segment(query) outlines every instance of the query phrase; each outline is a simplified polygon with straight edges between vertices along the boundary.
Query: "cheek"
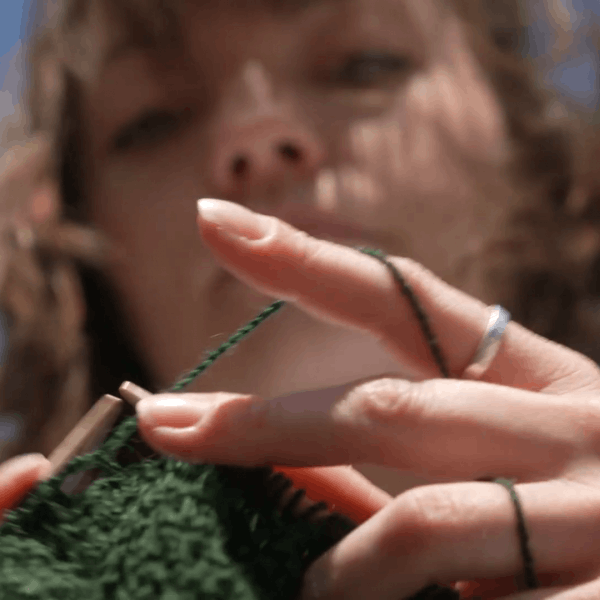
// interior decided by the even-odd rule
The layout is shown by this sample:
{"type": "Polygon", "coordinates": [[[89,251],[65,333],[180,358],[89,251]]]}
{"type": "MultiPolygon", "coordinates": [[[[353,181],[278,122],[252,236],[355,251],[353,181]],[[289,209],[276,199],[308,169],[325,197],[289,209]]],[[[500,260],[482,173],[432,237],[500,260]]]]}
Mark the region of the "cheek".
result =
{"type": "Polygon", "coordinates": [[[196,225],[196,202],[202,190],[193,165],[179,159],[175,165],[167,152],[161,160],[151,159],[143,168],[122,164],[118,167],[106,169],[95,187],[94,204],[94,221],[104,231],[115,246],[118,258],[112,273],[119,287],[129,296],[135,295],[148,298],[166,298],[168,289],[184,296],[198,295],[198,276],[207,270],[202,268],[208,255],[201,242],[196,225]]]}
{"type": "Polygon", "coordinates": [[[457,173],[461,167],[453,160],[454,150],[441,135],[435,121],[422,111],[417,109],[402,97],[394,108],[379,119],[354,125],[351,129],[351,144],[362,168],[368,173],[380,190],[383,206],[410,206],[417,207],[431,202],[442,203],[459,194],[458,190],[465,173],[457,173]]]}
{"type": "Polygon", "coordinates": [[[465,59],[453,69],[437,67],[429,73],[417,76],[398,94],[393,107],[378,119],[355,124],[351,129],[351,144],[360,160],[379,182],[384,182],[398,198],[409,195],[416,202],[434,200],[437,208],[471,195],[481,183],[481,174],[503,169],[508,155],[501,108],[489,87],[476,76],[475,67],[465,59]]]}
{"type": "Polygon", "coordinates": [[[376,191],[376,218],[403,242],[399,253],[408,255],[430,268],[445,279],[457,285],[462,283],[462,273],[478,256],[485,241],[505,217],[507,207],[502,204],[502,196],[511,197],[504,188],[498,192],[499,198],[484,193],[490,186],[489,178],[499,174],[501,169],[489,168],[482,159],[475,162],[466,160],[460,149],[461,141],[438,123],[440,114],[426,102],[416,102],[404,96],[393,110],[380,119],[353,125],[351,129],[351,144],[362,168],[374,182],[373,187],[376,191]]]}
{"type": "Polygon", "coordinates": [[[490,90],[483,86],[471,85],[461,89],[447,72],[439,75],[437,84],[439,95],[444,101],[440,107],[438,118],[441,124],[456,141],[466,154],[472,157],[478,157],[488,162],[497,162],[502,158],[503,136],[499,106],[490,90]]]}
{"type": "Polygon", "coordinates": [[[198,154],[191,148],[173,143],[166,147],[142,154],[99,163],[92,188],[95,198],[93,205],[94,219],[117,243],[132,250],[143,246],[150,247],[153,243],[177,231],[186,238],[195,231],[195,204],[202,187],[199,175],[202,171],[200,160],[190,160],[198,154]],[[139,238],[141,232],[147,232],[145,243],[139,238]]]}
{"type": "Polygon", "coordinates": [[[95,222],[115,246],[115,259],[109,266],[108,274],[120,296],[126,316],[131,320],[133,332],[143,356],[162,386],[174,379],[181,368],[194,363],[198,349],[205,345],[206,329],[211,325],[204,316],[208,313],[209,291],[219,271],[202,242],[196,226],[196,202],[198,195],[198,185],[190,167],[156,167],[140,173],[122,168],[105,174],[96,187],[93,202],[95,222]]]}
{"type": "Polygon", "coordinates": [[[444,63],[437,66],[428,74],[415,79],[408,90],[407,103],[410,112],[416,116],[417,120],[426,120],[433,124],[451,140],[464,155],[479,162],[500,163],[505,159],[506,149],[506,136],[502,108],[499,102],[471,54],[460,50],[459,57],[449,64],[444,63]]]}

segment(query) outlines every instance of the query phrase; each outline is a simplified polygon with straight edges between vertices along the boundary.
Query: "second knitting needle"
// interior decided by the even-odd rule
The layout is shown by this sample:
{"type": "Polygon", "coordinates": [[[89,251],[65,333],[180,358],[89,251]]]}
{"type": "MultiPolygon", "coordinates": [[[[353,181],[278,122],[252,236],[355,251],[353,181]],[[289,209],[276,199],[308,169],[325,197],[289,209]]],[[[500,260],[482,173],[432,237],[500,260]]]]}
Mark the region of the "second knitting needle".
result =
{"type": "Polygon", "coordinates": [[[48,478],[58,475],[71,460],[77,456],[90,451],[93,447],[112,425],[120,413],[123,403],[121,399],[108,394],[101,397],[49,456],[48,459],[52,465],[48,478]]]}
{"type": "Polygon", "coordinates": [[[133,406],[135,407],[138,402],[144,398],[151,396],[152,394],[148,391],[132,383],[127,381],[120,386],[119,391],[122,397],[133,406]]]}

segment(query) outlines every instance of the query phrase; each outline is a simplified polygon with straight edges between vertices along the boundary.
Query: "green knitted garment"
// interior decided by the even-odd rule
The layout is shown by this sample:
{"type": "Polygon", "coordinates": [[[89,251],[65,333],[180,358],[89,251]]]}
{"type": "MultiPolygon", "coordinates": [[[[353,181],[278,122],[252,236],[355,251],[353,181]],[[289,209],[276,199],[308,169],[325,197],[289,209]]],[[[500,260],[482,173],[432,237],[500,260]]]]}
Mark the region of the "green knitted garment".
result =
{"type": "MultiPolygon", "coordinates": [[[[293,600],[299,591],[303,574],[309,564],[355,527],[347,518],[334,513],[311,519],[294,511],[294,499],[282,510],[279,500],[289,481],[281,475],[275,476],[269,468],[242,468],[208,465],[195,465],[164,457],[148,459],[123,466],[118,459],[118,452],[129,447],[137,430],[136,417],[127,417],[115,428],[97,451],[74,459],[62,474],[38,485],[16,509],[8,513],[0,529],[0,600],[293,600]],[[79,495],[64,494],[60,489],[65,477],[96,468],[101,476],[79,495]]],[[[179,390],[207,368],[212,362],[284,304],[277,301],[231,338],[197,368],[170,389],[179,390]]],[[[451,600],[459,597],[454,590],[433,585],[416,595],[413,600],[451,600]]]]}

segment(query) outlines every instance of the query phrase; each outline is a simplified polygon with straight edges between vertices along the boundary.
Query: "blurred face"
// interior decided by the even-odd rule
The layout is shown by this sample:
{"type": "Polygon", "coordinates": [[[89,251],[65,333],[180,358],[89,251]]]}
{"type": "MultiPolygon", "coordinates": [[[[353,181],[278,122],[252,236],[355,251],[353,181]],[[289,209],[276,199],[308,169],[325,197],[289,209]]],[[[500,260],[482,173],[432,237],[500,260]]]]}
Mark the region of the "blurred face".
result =
{"type": "MultiPolygon", "coordinates": [[[[107,48],[101,76],[85,83],[84,108],[89,137],[89,190],[93,219],[122,252],[111,273],[137,334],[141,350],[162,386],[198,361],[203,350],[216,347],[270,301],[226,274],[212,259],[199,238],[195,223],[196,199],[206,196],[233,200],[261,212],[275,215],[316,236],[350,244],[365,244],[420,261],[447,281],[487,300],[481,276],[481,258],[502,228],[514,197],[502,178],[506,144],[501,109],[467,44],[461,25],[433,0],[293,0],[254,2],[187,2],[183,13],[183,44],[171,53],[123,48],[118,28],[98,25],[97,41],[107,48]]],[[[321,325],[288,306],[200,379],[196,388],[262,393],[268,396],[340,384],[355,378],[398,370],[386,353],[360,334],[321,325]]]]}

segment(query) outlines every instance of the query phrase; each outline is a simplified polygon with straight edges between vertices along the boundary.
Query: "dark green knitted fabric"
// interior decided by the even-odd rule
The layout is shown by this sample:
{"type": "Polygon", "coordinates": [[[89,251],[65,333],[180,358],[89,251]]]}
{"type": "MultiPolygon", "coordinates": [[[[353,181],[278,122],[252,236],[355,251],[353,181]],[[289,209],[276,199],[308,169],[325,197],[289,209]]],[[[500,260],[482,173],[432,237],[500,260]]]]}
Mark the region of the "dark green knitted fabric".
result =
{"type": "MultiPolygon", "coordinates": [[[[299,590],[304,571],[311,562],[354,528],[352,523],[337,513],[311,521],[288,510],[281,511],[269,468],[251,469],[209,465],[195,465],[164,457],[149,459],[123,466],[118,459],[118,452],[130,446],[137,429],[136,417],[126,418],[115,428],[97,451],[73,460],[61,475],[39,485],[15,510],[8,513],[0,531],[0,600],[292,600],[299,590]],[[66,476],[96,468],[102,475],[79,495],[68,495],[59,490],[66,476]]],[[[208,357],[204,363],[171,388],[179,390],[283,304],[277,301],[208,357]]],[[[453,590],[432,585],[413,598],[420,600],[452,600],[458,597],[453,590]]]]}
{"type": "MultiPolygon", "coordinates": [[[[165,458],[129,465],[126,469],[110,468],[107,456],[107,477],[97,481],[76,497],[61,493],[59,478],[41,484],[14,513],[10,513],[0,532],[0,599],[5,600],[35,599],[44,600],[274,600],[293,600],[299,589],[303,573],[311,562],[352,529],[352,524],[336,514],[316,523],[280,513],[265,490],[266,469],[243,469],[190,464],[165,458]]],[[[454,591],[435,585],[418,595],[419,600],[453,600],[458,597],[454,591]]],[[[83,457],[78,464],[82,468],[88,457],[83,457]]]]}
{"type": "Polygon", "coordinates": [[[124,469],[107,469],[105,478],[96,482],[78,496],[68,496],[59,491],[59,478],[43,484],[25,501],[17,512],[10,513],[0,533],[0,598],[60,600],[140,599],[188,600],[200,598],[210,600],[292,599],[297,592],[302,574],[308,564],[352,527],[340,517],[334,525],[330,519],[314,524],[280,514],[264,490],[265,469],[237,470],[231,468],[189,464],[165,458],[129,465],[124,469]]]}

